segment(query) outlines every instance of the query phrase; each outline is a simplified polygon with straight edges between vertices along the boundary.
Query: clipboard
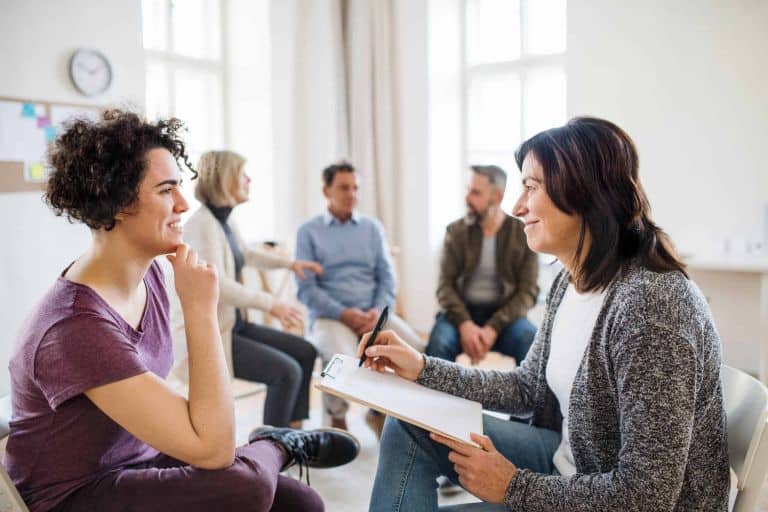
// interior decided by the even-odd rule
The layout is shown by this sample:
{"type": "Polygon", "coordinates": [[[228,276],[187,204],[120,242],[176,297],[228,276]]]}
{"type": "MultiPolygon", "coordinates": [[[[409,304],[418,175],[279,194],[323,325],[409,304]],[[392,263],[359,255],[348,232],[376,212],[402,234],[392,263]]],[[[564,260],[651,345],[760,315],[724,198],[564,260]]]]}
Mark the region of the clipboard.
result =
{"type": "Polygon", "coordinates": [[[480,403],[458,397],[420,385],[402,378],[391,372],[380,373],[364,367],[358,367],[358,358],[337,354],[331,360],[321,374],[323,380],[315,386],[320,390],[345,399],[359,403],[427,430],[466,444],[479,447],[470,437],[470,432],[483,433],[482,407],[480,403]]]}

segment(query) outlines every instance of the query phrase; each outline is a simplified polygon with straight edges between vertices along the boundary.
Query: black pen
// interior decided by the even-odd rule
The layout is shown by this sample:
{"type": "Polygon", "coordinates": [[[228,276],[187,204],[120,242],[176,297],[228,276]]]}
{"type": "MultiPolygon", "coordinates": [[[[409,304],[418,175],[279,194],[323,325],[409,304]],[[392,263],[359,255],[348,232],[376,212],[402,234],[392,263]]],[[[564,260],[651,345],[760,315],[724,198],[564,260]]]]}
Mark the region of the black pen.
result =
{"type": "Polygon", "coordinates": [[[385,306],[381,313],[373,330],[369,338],[366,343],[359,361],[359,367],[361,367],[366,359],[365,351],[371,346],[372,346],[377,337],[387,320],[388,314],[388,306],[385,306]]]}

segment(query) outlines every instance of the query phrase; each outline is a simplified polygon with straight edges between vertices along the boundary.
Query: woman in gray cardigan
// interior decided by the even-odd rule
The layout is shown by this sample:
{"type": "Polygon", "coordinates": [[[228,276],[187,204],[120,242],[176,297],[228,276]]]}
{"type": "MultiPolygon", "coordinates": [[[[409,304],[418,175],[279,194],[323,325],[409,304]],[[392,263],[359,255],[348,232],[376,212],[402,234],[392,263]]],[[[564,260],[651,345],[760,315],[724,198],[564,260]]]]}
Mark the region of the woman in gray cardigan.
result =
{"type": "Polygon", "coordinates": [[[485,409],[530,416],[529,424],[484,417],[484,435],[471,434],[478,447],[458,443],[390,418],[385,424],[370,511],[437,510],[435,477],[445,473],[486,503],[460,506],[457,510],[594,511],[727,511],[729,480],[725,417],[720,378],[721,355],[719,338],[705,299],[687,275],[666,234],[651,221],[649,204],[638,178],[638,156],[633,142],[623,130],[606,120],[577,117],[564,126],[543,132],[523,143],[515,155],[523,177],[523,192],[512,213],[524,220],[528,245],[535,251],[554,255],[565,266],[548,293],[544,320],[525,362],[511,373],[467,368],[417,353],[390,332],[385,332],[367,352],[366,366],[379,371],[390,368],[403,377],[426,386],[482,403],[485,409]]]}

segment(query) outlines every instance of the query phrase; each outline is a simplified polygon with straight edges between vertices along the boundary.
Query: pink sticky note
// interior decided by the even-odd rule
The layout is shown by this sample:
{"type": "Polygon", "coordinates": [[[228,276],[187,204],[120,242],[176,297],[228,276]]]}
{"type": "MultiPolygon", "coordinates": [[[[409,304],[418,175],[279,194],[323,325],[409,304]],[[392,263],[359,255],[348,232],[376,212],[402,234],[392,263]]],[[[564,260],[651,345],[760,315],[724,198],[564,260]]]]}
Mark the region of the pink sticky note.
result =
{"type": "Polygon", "coordinates": [[[45,116],[41,117],[37,117],[37,127],[40,128],[44,128],[50,125],[50,121],[49,117],[45,116]]]}

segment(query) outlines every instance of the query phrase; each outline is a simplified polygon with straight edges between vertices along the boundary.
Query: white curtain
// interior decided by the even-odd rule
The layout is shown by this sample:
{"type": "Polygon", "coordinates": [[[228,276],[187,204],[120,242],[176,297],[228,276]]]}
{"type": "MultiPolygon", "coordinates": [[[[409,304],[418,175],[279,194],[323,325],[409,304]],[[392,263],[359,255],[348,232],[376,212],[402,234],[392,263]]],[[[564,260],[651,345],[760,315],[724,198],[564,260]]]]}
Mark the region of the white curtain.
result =
{"type": "Polygon", "coordinates": [[[346,0],[346,24],[345,51],[346,61],[349,156],[360,170],[363,208],[378,217],[383,223],[391,239],[397,240],[398,213],[397,181],[399,153],[394,132],[396,109],[395,86],[396,72],[392,0],[346,0]]]}
{"type": "Polygon", "coordinates": [[[321,193],[320,171],[330,163],[346,158],[356,166],[361,177],[360,210],[381,219],[391,242],[398,243],[398,215],[399,207],[397,182],[400,154],[394,130],[397,123],[396,73],[393,4],[391,0],[274,0],[273,5],[273,122],[275,129],[276,188],[278,216],[289,213],[277,226],[286,233],[293,233],[302,221],[322,211],[326,203],[321,193]]]}

